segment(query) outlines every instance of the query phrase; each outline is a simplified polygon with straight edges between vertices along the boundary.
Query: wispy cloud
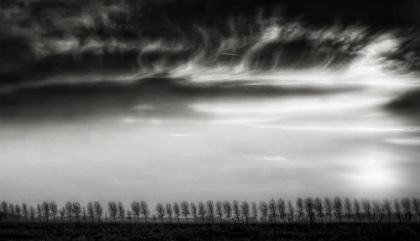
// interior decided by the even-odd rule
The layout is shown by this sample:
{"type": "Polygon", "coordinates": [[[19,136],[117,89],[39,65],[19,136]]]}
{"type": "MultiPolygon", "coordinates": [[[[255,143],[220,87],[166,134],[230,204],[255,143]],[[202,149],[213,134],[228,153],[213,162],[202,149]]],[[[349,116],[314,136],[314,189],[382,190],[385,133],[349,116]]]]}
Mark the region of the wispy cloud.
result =
{"type": "Polygon", "coordinates": [[[266,129],[273,129],[293,131],[317,131],[340,132],[403,132],[408,133],[406,132],[420,133],[420,126],[415,126],[393,127],[383,127],[385,128],[377,127],[342,127],[320,126],[292,126],[270,125],[257,125],[253,124],[248,126],[257,128],[266,129]]]}
{"type": "Polygon", "coordinates": [[[420,146],[420,138],[408,138],[404,139],[386,139],[384,142],[391,144],[401,145],[416,146],[420,146]]]}

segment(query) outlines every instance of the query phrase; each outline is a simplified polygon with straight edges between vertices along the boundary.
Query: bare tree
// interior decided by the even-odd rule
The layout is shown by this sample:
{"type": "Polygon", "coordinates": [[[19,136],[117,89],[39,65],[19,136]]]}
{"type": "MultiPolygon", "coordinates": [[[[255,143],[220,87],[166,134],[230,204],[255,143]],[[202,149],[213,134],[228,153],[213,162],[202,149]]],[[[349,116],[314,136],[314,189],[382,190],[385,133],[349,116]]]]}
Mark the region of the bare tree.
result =
{"type": "Polygon", "coordinates": [[[278,221],[277,220],[277,207],[275,202],[274,199],[271,199],[268,204],[269,219],[270,218],[274,219],[274,222],[278,221]]]}
{"type": "Polygon", "coordinates": [[[335,213],[335,215],[339,217],[339,221],[341,224],[341,218],[343,210],[343,206],[342,201],[340,197],[335,197],[334,199],[333,206],[335,213]]]}
{"type": "Polygon", "coordinates": [[[224,201],[223,204],[223,210],[226,217],[226,219],[227,217],[229,222],[230,222],[232,215],[232,207],[230,202],[226,201],[224,201]]]}
{"type": "Polygon", "coordinates": [[[5,217],[5,221],[7,222],[7,217],[8,207],[8,203],[6,201],[2,201],[1,205],[0,203],[0,208],[3,213],[4,213],[5,217]]]}
{"type": "Polygon", "coordinates": [[[413,209],[417,215],[419,220],[420,220],[420,200],[417,198],[413,198],[412,202],[413,204],[413,209]]]}
{"type": "MultiPolygon", "coordinates": [[[[76,217],[78,223],[79,221],[79,217],[81,213],[82,210],[81,207],[80,203],[76,202],[74,202],[73,205],[73,213],[76,217]]],[[[114,218],[115,220],[115,217],[114,218]]]]}
{"type": "Polygon", "coordinates": [[[371,204],[370,200],[366,199],[362,200],[362,208],[367,217],[370,223],[371,221],[371,204]]]}
{"type": "Polygon", "coordinates": [[[142,214],[144,218],[146,223],[147,223],[147,220],[150,213],[147,202],[143,201],[140,202],[140,206],[141,214],[142,214]]]}
{"type": "Polygon", "coordinates": [[[64,218],[66,211],[66,210],[63,206],[60,210],[59,208],[59,214],[61,218],[62,224],[64,222],[64,218]]]}
{"type": "Polygon", "coordinates": [[[177,219],[177,220],[179,224],[179,217],[181,214],[181,212],[179,204],[176,202],[175,203],[174,201],[173,206],[174,213],[177,219]]]}
{"type": "Polygon", "coordinates": [[[188,217],[190,214],[189,205],[187,201],[183,201],[182,203],[181,201],[181,211],[182,215],[186,218],[186,222],[188,223],[188,217]]]}
{"type": "Polygon", "coordinates": [[[101,217],[103,213],[103,208],[101,204],[99,202],[95,201],[93,205],[94,205],[94,210],[95,214],[98,218],[98,222],[100,223],[101,221],[101,217]]]}
{"type": "Polygon", "coordinates": [[[71,202],[67,202],[65,205],[67,215],[69,218],[71,222],[73,211],[73,206],[71,202]]]}
{"type": "Polygon", "coordinates": [[[277,208],[279,215],[279,219],[282,219],[284,223],[286,220],[285,221],[287,214],[286,209],[286,205],[284,200],[280,198],[277,202],[277,208]]]}
{"type": "Polygon", "coordinates": [[[17,215],[18,219],[19,223],[20,221],[21,213],[21,209],[20,205],[16,204],[15,207],[15,214],[17,215]]]}
{"type": "Polygon", "coordinates": [[[29,209],[29,213],[30,217],[32,220],[33,223],[35,219],[36,210],[32,207],[34,206],[30,206],[29,209]]]}
{"type": "Polygon", "coordinates": [[[292,200],[288,200],[287,206],[288,210],[288,214],[291,218],[292,222],[294,221],[295,209],[292,202],[290,201],[292,200]]]}
{"type": "Polygon", "coordinates": [[[239,221],[240,213],[239,202],[236,200],[235,199],[232,203],[232,209],[237,221],[238,223],[239,221]]]}
{"type": "Polygon", "coordinates": [[[132,215],[131,211],[127,211],[127,218],[131,224],[132,219],[132,215]]]}
{"type": "Polygon", "coordinates": [[[388,217],[388,222],[391,222],[392,207],[391,202],[389,199],[385,199],[383,202],[383,209],[386,213],[388,217]]]}
{"type": "Polygon", "coordinates": [[[412,209],[411,202],[409,198],[402,198],[401,200],[401,204],[403,209],[404,215],[404,219],[408,221],[409,222],[411,222],[412,213],[412,209]]]}
{"type": "Polygon", "coordinates": [[[84,222],[86,222],[87,216],[87,214],[85,206],[83,206],[82,211],[82,218],[84,222]]]}
{"type": "Polygon", "coordinates": [[[322,201],[320,198],[316,198],[314,202],[314,207],[318,217],[320,218],[322,224],[323,221],[324,209],[322,201]]]}
{"type": "Polygon", "coordinates": [[[200,201],[198,204],[198,212],[199,216],[203,219],[201,220],[204,221],[204,216],[206,215],[206,211],[204,203],[200,201]]]}
{"type": "Polygon", "coordinates": [[[378,201],[373,201],[372,203],[374,215],[374,221],[376,216],[378,218],[378,222],[382,222],[384,212],[383,205],[378,201]]]}
{"type": "Polygon", "coordinates": [[[304,200],[304,204],[305,210],[309,219],[311,224],[313,224],[315,221],[314,203],[314,200],[311,198],[309,197],[304,200]]]}
{"type": "Polygon", "coordinates": [[[254,218],[256,224],[258,221],[258,210],[256,202],[252,202],[251,205],[251,210],[253,219],[254,218]]]}
{"type": "Polygon", "coordinates": [[[402,217],[401,217],[402,212],[400,203],[398,199],[395,199],[394,202],[394,207],[395,213],[400,224],[402,221],[402,217]]]}
{"type": "Polygon", "coordinates": [[[169,218],[171,223],[172,223],[172,216],[173,214],[172,205],[171,203],[167,203],[166,206],[166,214],[167,214],[169,218]]]}
{"type": "Polygon", "coordinates": [[[22,213],[25,218],[25,222],[27,222],[27,218],[29,214],[27,205],[25,204],[27,203],[22,203],[22,213]]]}
{"type": "Polygon", "coordinates": [[[36,210],[38,217],[38,218],[41,223],[42,215],[43,215],[42,208],[40,204],[37,204],[36,209],[36,210]]]}
{"type": "Polygon", "coordinates": [[[87,213],[90,218],[91,218],[91,221],[93,224],[94,220],[95,213],[94,211],[94,207],[92,202],[89,202],[87,206],[87,213]]]}
{"type": "Polygon", "coordinates": [[[165,210],[162,204],[160,203],[158,203],[156,207],[156,211],[158,216],[161,220],[162,224],[163,222],[163,218],[165,215],[165,210]]]}
{"type": "Polygon", "coordinates": [[[211,218],[212,224],[214,221],[214,206],[213,201],[209,200],[208,200],[206,204],[206,206],[207,212],[209,216],[211,218]]]}
{"type": "Polygon", "coordinates": [[[54,201],[49,204],[51,212],[52,213],[54,222],[56,221],[56,216],[58,212],[58,208],[55,202],[54,201]]]}
{"type": "Polygon", "coordinates": [[[14,221],[15,209],[15,208],[14,204],[10,203],[9,204],[9,211],[11,218],[12,221],[14,221]]]}
{"type": "Polygon", "coordinates": [[[268,204],[264,201],[263,201],[259,203],[259,208],[261,215],[264,219],[267,224],[268,208],[268,204]]]}
{"type": "Polygon", "coordinates": [[[331,223],[332,221],[332,216],[333,208],[332,203],[330,198],[326,197],[325,197],[324,201],[324,205],[327,217],[328,215],[331,223]]]}
{"type": "Polygon", "coordinates": [[[108,211],[110,215],[113,219],[114,223],[117,215],[117,213],[118,211],[116,202],[112,201],[108,203],[108,211]]]}
{"type": "Polygon", "coordinates": [[[122,222],[124,220],[125,214],[125,209],[122,203],[122,202],[119,201],[117,207],[117,211],[119,216],[120,216],[122,222]]]}
{"type": "Polygon", "coordinates": [[[250,209],[249,203],[245,201],[243,201],[240,206],[242,216],[245,218],[246,224],[248,224],[248,220],[250,211],[249,209],[250,209]]]}
{"type": "Polygon", "coordinates": [[[304,216],[304,203],[302,198],[298,198],[296,201],[296,204],[297,214],[298,215],[300,222],[304,216]]]}
{"type": "Polygon", "coordinates": [[[50,207],[49,203],[45,202],[42,203],[42,208],[43,216],[45,216],[47,221],[48,222],[50,214],[50,207]]]}
{"type": "Polygon", "coordinates": [[[133,201],[131,204],[131,208],[133,213],[137,218],[138,224],[139,222],[139,218],[141,211],[140,207],[140,203],[137,201],[133,201]]]}
{"type": "Polygon", "coordinates": [[[361,223],[361,209],[360,202],[356,199],[354,199],[353,202],[354,210],[357,217],[358,217],[359,223],[361,223]]]}
{"type": "Polygon", "coordinates": [[[223,213],[223,211],[222,202],[218,200],[215,205],[216,214],[219,218],[220,219],[220,223],[222,223],[223,213]]]}
{"type": "Polygon", "coordinates": [[[194,217],[195,222],[197,222],[197,213],[198,215],[197,211],[197,207],[193,201],[190,206],[191,208],[191,212],[194,217]]]}
{"type": "Polygon", "coordinates": [[[352,203],[350,199],[349,198],[345,198],[344,201],[344,207],[346,215],[347,215],[348,221],[352,221],[353,211],[352,203]]]}

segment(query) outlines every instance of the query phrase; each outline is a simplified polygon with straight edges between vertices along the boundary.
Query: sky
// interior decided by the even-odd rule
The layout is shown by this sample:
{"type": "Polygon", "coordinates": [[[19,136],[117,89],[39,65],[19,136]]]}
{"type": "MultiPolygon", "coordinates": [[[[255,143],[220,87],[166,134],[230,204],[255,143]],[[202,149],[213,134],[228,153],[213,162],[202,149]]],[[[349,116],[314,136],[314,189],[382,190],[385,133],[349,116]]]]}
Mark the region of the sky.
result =
{"type": "MultiPolygon", "coordinates": [[[[153,18],[118,20],[113,14],[128,16],[127,5],[100,5],[101,18],[88,6],[75,10],[70,6],[58,7],[72,13],[60,17],[50,13],[48,24],[38,19],[35,13],[57,7],[53,4],[40,7],[35,2],[24,6],[12,5],[2,12],[2,18],[10,22],[1,41],[17,48],[11,52],[4,51],[0,73],[0,198],[13,203],[25,202],[32,205],[45,201],[54,201],[61,205],[68,201],[89,202],[121,201],[127,205],[135,200],[146,200],[152,208],[156,202],[224,200],[258,201],[283,198],[339,196],[343,197],[376,199],[420,196],[419,182],[420,130],[418,91],[420,82],[413,67],[417,66],[415,40],[416,32],[405,25],[388,27],[379,17],[373,20],[350,14],[351,18],[360,18],[362,23],[332,23],[312,16],[298,20],[288,17],[293,11],[270,13],[256,11],[252,17],[233,15],[214,25],[199,19],[191,29],[181,20],[172,24],[155,22],[175,31],[168,34],[152,28],[153,18]],[[28,28],[14,20],[19,18],[35,20],[28,28]],[[139,28],[139,36],[123,32],[139,28]],[[27,53],[19,52],[25,45],[27,53]],[[319,26],[312,26],[316,19],[319,26]]],[[[383,14],[398,18],[398,14],[383,10],[383,14]]]]}

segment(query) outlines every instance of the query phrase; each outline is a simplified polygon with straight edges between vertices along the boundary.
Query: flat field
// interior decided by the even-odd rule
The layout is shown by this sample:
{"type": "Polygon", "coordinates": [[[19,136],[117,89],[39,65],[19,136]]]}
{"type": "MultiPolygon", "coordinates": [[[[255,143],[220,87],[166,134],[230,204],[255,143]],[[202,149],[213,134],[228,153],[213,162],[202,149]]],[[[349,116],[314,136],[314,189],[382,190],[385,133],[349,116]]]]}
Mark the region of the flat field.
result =
{"type": "Polygon", "coordinates": [[[71,223],[27,223],[0,223],[0,240],[329,240],[370,240],[419,240],[420,236],[420,223],[402,224],[393,223],[389,224],[317,224],[313,225],[305,224],[215,224],[211,225],[205,224],[187,224],[183,223],[165,224],[154,223],[144,224],[131,224],[125,223],[121,224],[103,223],[105,224],[71,223]]]}

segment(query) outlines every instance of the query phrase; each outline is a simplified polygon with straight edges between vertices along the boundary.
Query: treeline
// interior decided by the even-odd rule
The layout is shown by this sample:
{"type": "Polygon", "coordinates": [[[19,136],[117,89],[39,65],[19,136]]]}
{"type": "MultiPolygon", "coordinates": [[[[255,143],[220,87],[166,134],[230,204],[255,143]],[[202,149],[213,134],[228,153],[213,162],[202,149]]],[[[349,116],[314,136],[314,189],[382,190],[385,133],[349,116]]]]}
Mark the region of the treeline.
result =
{"type": "Polygon", "coordinates": [[[1,220],[5,222],[48,222],[52,221],[71,222],[128,222],[147,223],[150,218],[155,222],[180,222],[180,218],[184,218],[183,222],[193,222],[224,223],[228,222],[243,223],[282,223],[305,222],[315,223],[330,222],[397,222],[401,223],[420,220],[420,199],[416,198],[411,199],[405,198],[392,200],[386,199],[381,201],[365,199],[362,200],[336,197],[332,199],[328,197],[322,199],[309,197],[304,199],[298,198],[294,201],[281,199],[249,203],[245,201],[240,202],[236,200],[232,202],[226,201],[222,202],[210,200],[206,202],[190,203],[186,201],[162,204],[158,202],[155,208],[155,214],[152,215],[146,201],[133,201],[128,209],[120,202],[111,201],[104,207],[100,202],[89,202],[85,207],[77,202],[68,202],[60,209],[55,202],[44,202],[35,206],[29,206],[25,203],[19,204],[8,203],[4,201],[0,204],[1,220]]]}

